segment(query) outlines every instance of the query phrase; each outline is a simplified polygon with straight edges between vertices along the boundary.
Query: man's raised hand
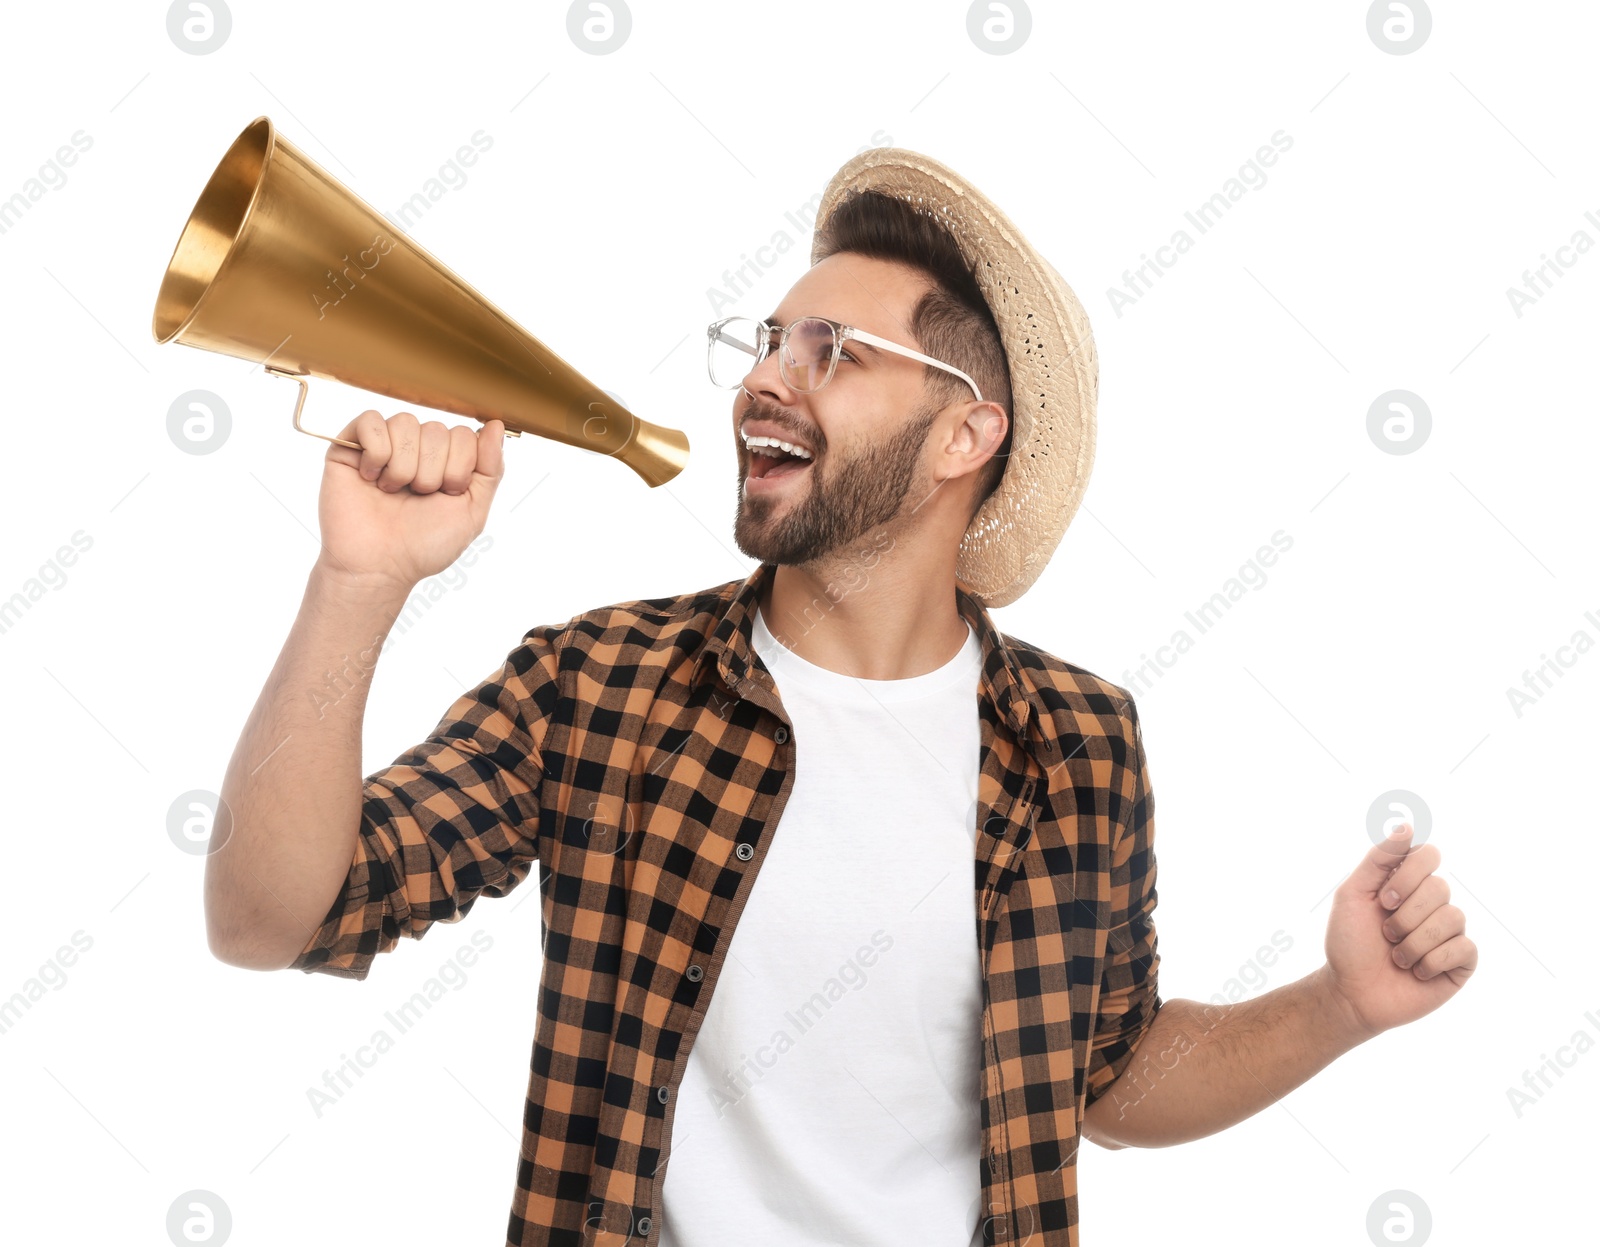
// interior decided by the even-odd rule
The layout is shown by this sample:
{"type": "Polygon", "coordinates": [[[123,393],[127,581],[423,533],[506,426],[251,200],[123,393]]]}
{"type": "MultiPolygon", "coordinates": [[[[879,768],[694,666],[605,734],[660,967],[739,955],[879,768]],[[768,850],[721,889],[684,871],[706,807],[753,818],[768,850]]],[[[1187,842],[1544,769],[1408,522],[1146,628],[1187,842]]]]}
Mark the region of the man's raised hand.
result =
{"type": "Polygon", "coordinates": [[[1479,949],[1465,934],[1465,914],[1450,902],[1447,882],[1436,873],[1441,853],[1433,844],[1412,847],[1413,827],[1402,823],[1384,842],[1374,846],[1335,892],[1325,943],[1328,985],[1367,1037],[1416,1020],[1438,1008],[1464,986],[1476,969],[1479,949]]]}
{"type": "Polygon", "coordinates": [[[410,412],[399,412],[385,420],[376,410],[363,411],[338,436],[361,444],[362,450],[329,443],[319,503],[322,548],[318,569],[349,583],[408,592],[416,583],[449,567],[484,528],[493,496],[503,475],[504,423],[495,418],[478,429],[420,421],[410,412]]]}

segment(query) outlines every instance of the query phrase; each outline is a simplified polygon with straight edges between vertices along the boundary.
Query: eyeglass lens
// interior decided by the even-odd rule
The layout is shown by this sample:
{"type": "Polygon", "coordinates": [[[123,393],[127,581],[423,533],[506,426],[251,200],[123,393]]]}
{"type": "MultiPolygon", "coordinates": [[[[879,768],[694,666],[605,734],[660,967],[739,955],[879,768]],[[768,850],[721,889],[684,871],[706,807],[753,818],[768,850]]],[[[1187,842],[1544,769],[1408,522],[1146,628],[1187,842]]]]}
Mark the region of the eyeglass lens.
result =
{"type": "MultiPolygon", "coordinates": [[[[784,382],[796,391],[813,392],[828,381],[835,354],[835,332],[830,322],[812,317],[799,320],[790,327],[787,343],[780,352],[779,365],[784,382]]],[[[712,383],[724,388],[736,388],[765,354],[758,339],[762,331],[759,323],[752,318],[737,317],[729,320],[710,336],[709,365],[712,383]]],[[[779,331],[773,330],[772,337],[777,339],[779,331]]]]}

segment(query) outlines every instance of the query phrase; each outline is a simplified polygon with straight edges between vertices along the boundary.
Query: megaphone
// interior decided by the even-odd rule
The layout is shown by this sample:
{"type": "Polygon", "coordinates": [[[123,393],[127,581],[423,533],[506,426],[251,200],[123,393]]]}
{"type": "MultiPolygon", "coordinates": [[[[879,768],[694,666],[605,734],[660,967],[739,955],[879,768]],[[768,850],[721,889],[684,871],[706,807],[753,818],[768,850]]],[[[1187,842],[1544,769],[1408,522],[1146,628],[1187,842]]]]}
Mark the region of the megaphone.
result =
{"type": "Polygon", "coordinates": [[[173,342],[260,362],[267,372],[299,382],[295,429],[358,450],[360,444],[312,431],[300,424],[310,376],[332,379],[406,402],[487,421],[498,417],[511,434],[529,433],[618,458],[654,488],[680,473],[689,458],[686,434],[641,420],[543,344],[278,133],[268,116],[260,116],[241,132],[212,174],[181,233],[160,286],[151,327],[157,343],[173,342]]]}

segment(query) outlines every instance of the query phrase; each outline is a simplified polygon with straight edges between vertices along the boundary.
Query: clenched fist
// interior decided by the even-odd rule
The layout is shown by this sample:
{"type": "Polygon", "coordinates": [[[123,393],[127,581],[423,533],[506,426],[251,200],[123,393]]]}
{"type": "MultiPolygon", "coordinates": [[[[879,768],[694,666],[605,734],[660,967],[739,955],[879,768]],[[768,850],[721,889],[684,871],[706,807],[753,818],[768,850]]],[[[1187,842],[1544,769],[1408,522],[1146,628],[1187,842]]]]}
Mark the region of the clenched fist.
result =
{"type": "Polygon", "coordinates": [[[322,552],[317,562],[330,574],[357,584],[389,586],[406,593],[418,582],[449,567],[485,526],[490,505],[503,473],[504,423],[495,418],[478,430],[431,421],[422,423],[410,412],[399,412],[387,419],[369,409],[350,422],[337,436],[360,443],[362,450],[329,443],[319,501],[322,552]]]}
{"type": "Polygon", "coordinates": [[[1413,826],[1405,822],[1391,830],[1386,841],[1368,850],[1362,862],[1335,891],[1325,942],[1327,961],[1325,978],[1364,1038],[1423,1017],[1453,997],[1476,972],[1479,956],[1478,945],[1465,934],[1466,920],[1463,910],[1451,903],[1448,882],[1435,872],[1442,857],[1435,844],[1412,845],[1413,826]]]}

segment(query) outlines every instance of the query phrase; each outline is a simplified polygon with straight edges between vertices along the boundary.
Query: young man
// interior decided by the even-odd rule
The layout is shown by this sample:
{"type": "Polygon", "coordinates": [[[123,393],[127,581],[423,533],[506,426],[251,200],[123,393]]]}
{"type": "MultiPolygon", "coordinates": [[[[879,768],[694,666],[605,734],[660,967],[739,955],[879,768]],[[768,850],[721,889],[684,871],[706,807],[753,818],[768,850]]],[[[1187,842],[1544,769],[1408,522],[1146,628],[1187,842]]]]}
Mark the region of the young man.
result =
{"type": "Polygon", "coordinates": [[[539,1011],[508,1244],[937,1243],[1077,1244],[1077,1145],[1162,1146],[1203,1136],[1258,1112],[1363,1039],[1432,1011],[1467,981],[1478,956],[1440,879],[1436,847],[1411,848],[1408,828],[1373,849],[1336,893],[1324,966],[1301,981],[1223,1009],[1158,996],[1153,802],[1138,714],[1125,690],[995,628],[987,608],[1016,600],[1036,579],[1080,502],[1093,453],[1097,362],[1086,316],[1070,289],[993,204],[936,160],[881,148],[847,162],[824,192],[810,268],[765,320],[723,318],[707,333],[711,379],[729,388],[739,473],[735,539],[760,566],[745,579],[677,596],[612,604],[528,632],[500,669],[454,703],[427,741],[359,781],[364,685],[313,709],[303,690],[388,633],[413,585],[448,566],[482,529],[502,471],[502,426],[473,431],[365,411],[328,451],[320,510],[324,544],[294,628],[229,766],[206,879],[210,947],[230,964],[366,977],[375,956],[520,885],[538,861],[544,932],[539,1011]]]}

